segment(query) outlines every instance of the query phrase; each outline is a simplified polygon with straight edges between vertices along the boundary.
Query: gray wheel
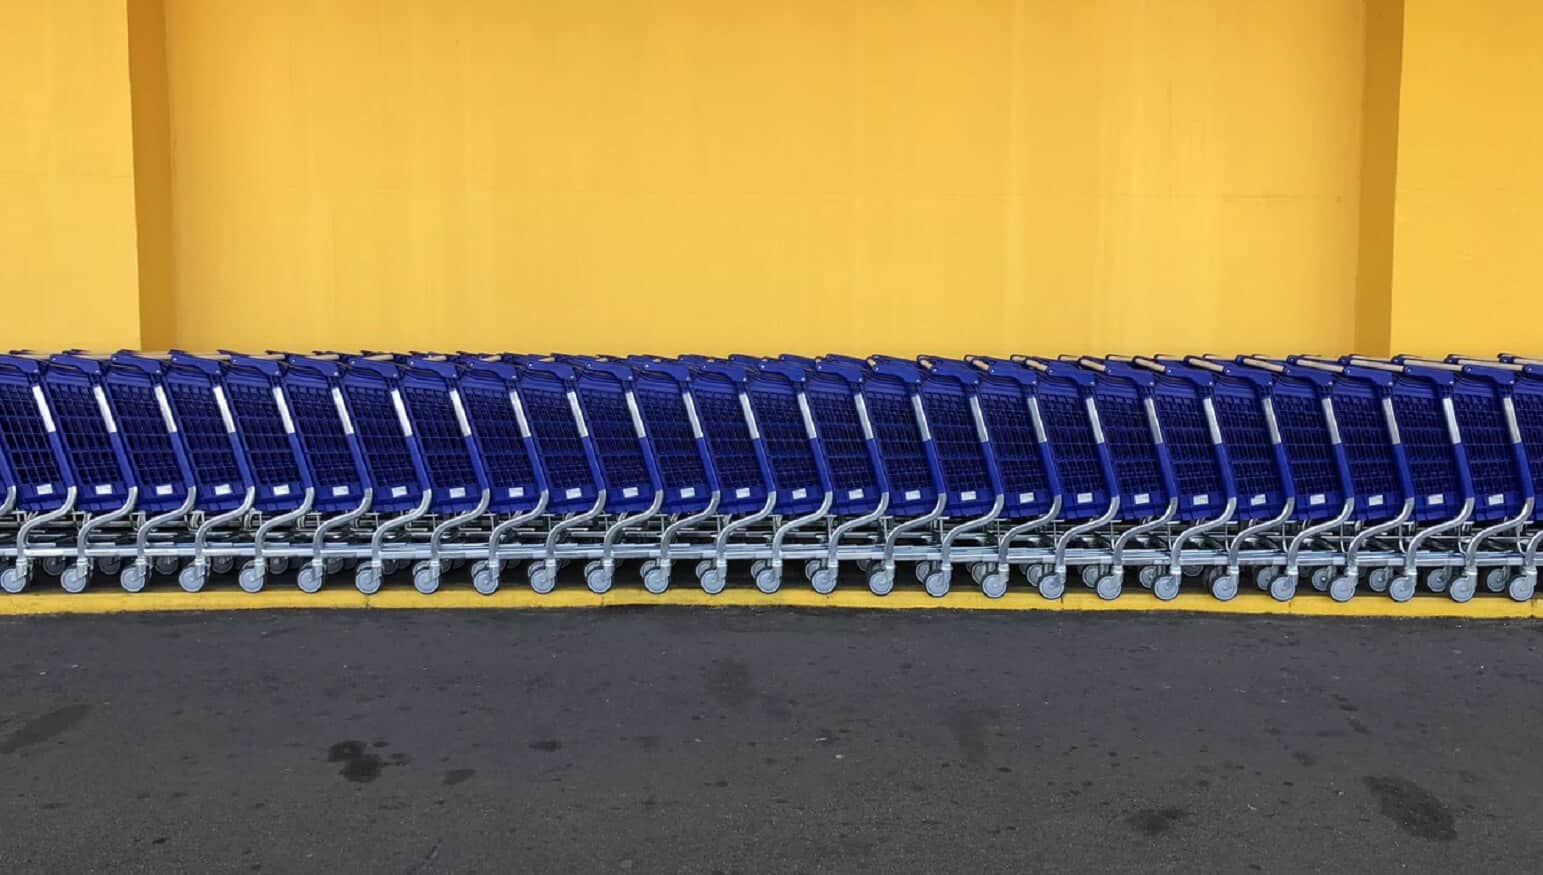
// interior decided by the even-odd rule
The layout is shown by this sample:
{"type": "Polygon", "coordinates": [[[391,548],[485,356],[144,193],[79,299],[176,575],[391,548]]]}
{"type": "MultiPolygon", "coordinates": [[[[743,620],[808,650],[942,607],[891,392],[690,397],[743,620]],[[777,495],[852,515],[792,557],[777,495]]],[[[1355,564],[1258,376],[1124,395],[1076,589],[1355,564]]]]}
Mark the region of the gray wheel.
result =
{"type": "Polygon", "coordinates": [[[1430,570],[1426,576],[1426,585],[1430,591],[1437,593],[1444,593],[1448,589],[1452,576],[1449,568],[1443,567],[1438,567],[1430,570]]]}
{"type": "Polygon", "coordinates": [[[89,581],[90,575],[90,565],[83,567],[79,564],[68,566],[60,576],[61,587],[68,593],[78,593],[84,591],[89,581]]]}
{"type": "Polygon", "coordinates": [[[1532,599],[1536,589],[1536,577],[1523,574],[1511,578],[1507,586],[1507,593],[1510,598],[1518,602],[1524,602],[1532,599]]]}
{"type": "Polygon", "coordinates": [[[1145,588],[1151,589],[1160,576],[1161,570],[1158,566],[1144,566],[1139,569],[1137,574],[1138,582],[1145,588]]]}
{"type": "Polygon", "coordinates": [[[720,570],[710,561],[705,569],[699,569],[699,582],[703,591],[711,595],[721,594],[726,585],[726,573],[720,570]]]}
{"type": "Polygon", "coordinates": [[[308,562],[301,566],[297,574],[297,586],[304,593],[314,593],[319,591],[322,585],[324,568],[319,568],[314,562],[308,562]]]}
{"type": "Polygon", "coordinates": [[[1171,601],[1179,595],[1182,577],[1165,574],[1157,578],[1152,587],[1153,594],[1162,601],[1171,601]]]}
{"type": "Polygon", "coordinates": [[[360,562],[355,571],[355,584],[358,591],[366,595],[372,595],[378,592],[381,586],[384,568],[378,568],[371,562],[360,562]]]}
{"type": "Polygon", "coordinates": [[[1492,593],[1498,593],[1506,591],[1508,580],[1508,574],[1506,568],[1496,567],[1485,572],[1483,579],[1486,590],[1492,593]]]}
{"type": "Polygon", "coordinates": [[[1079,574],[1084,585],[1091,588],[1096,586],[1100,579],[1108,575],[1108,570],[1106,566],[1100,565],[1088,565],[1080,567],[1079,574]]]}
{"type": "Polygon", "coordinates": [[[340,557],[329,557],[323,560],[323,570],[325,575],[334,575],[339,573],[345,569],[345,560],[340,557]]]}
{"type": "Polygon", "coordinates": [[[499,576],[488,561],[480,560],[472,563],[470,570],[474,590],[483,595],[491,595],[499,589],[499,576]]]}
{"type": "Polygon", "coordinates": [[[766,562],[760,569],[754,572],[754,581],[758,590],[765,594],[771,594],[777,592],[780,587],[780,569],[773,566],[766,562]]]}
{"type": "Polygon", "coordinates": [[[291,569],[291,561],[290,557],[279,556],[275,557],[271,557],[266,560],[267,572],[269,575],[280,576],[285,574],[291,569]]]}
{"type": "Polygon", "coordinates": [[[924,586],[927,593],[934,598],[941,598],[949,593],[951,581],[951,571],[939,567],[926,577],[924,581],[924,586]]]}
{"type": "Polygon", "coordinates": [[[887,595],[892,591],[894,584],[894,573],[880,565],[876,565],[868,572],[868,585],[871,592],[876,595],[881,596],[887,595]]]}
{"type": "Polygon", "coordinates": [[[530,564],[528,571],[528,578],[531,589],[538,594],[547,594],[553,591],[555,584],[555,570],[547,568],[546,563],[539,561],[535,561],[530,564]]]}
{"type": "Polygon", "coordinates": [[[1182,566],[1182,575],[1186,578],[1192,578],[1199,577],[1205,569],[1201,566],[1190,565],[1192,566],[1182,566]]]}
{"type": "Polygon", "coordinates": [[[261,591],[264,586],[264,570],[256,561],[248,560],[241,568],[238,577],[238,585],[244,592],[253,593],[261,591]]]}
{"type": "Polygon", "coordinates": [[[1050,572],[1051,567],[1042,563],[1027,565],[1024,570],[1025,576],[1031,586],[1039,587],[1043,578],[1050,572]]]}
{"type": "Polygon", "coordinates": [[[428,595],[437,591],[440,583],[440,572],[433,561],[421,561],[413,565],[412,574],[414,588],[421,594],[428,595]]]}
{"type": "Polygon", "coordinates": [[[13,594],[19,593],[25,589],[27,582],[26,575],[14,567],[6,567],[0,574],[0,590],[13,594]]]}
{"type": "Polygon", "coordinates": [[[1298,582],[1295,576],[1284,574],[1278,574],[1269,581],[1269,592],[1272,598],[1278,601],[1283,602],[1290,600],[1295,594],[1298,582]]]}
{"type": "Polygon", "coordinates": [[[855,561],[858,568],[865,573],[869,571],[875,564],[874,560],[868,559],[859,559],[855,561]]]}
{"type": "Polygon", "coordinates": [[[215,575],[222,575],[230,573],[235,567],[235,557],[221,555],[210,558],[208,565],[211,573],[215,575]]]}
{"type": "Polygon", "coordinates": [[[1368,587],[1371,591],[1379,593],[1386,592],[1393,575],[1392,569],[1387,567],[1380,567],[1372,570],[1368,575],[1368,587]]]}
{"type": "Polygon", "coordinates": [[[1416,586],[1414,576],[1400,575],[1390,580],[1387,592],[1394,602],[1407,602],[1414,596],[1416,586]]]}
{"type": "Polygon", "coordinates": [[[937,567],[937,563],[926,560],[915,563],[911,568],[918,583],[924,583],[937,567]]]}
{"type": "Polygon", "coordinates": [[[769,564],[768,560],[762,559],[757,559],[752,561],[750,568],[752,577],[756,577],[760,574],[762,569],[766,568],[769,564]]]}
{"type": "Polygon", "coordinates": [[[646,591],[656,595],[666,592],[669,586],[669,571],[656,562],[645,562],[643,570],[643,583],[646,591]]]}
{"type": "Polygon", "coordinates": [[[1210,588],[1211,594],[1220,601],[1229,601],[1237,596],[1239,590],[1237,577],[1229,574],[1222,574],[1211,581],[1210,588]]]}
{"type": "Polygon", "coordinates": [[[815,592],[822,595],[829,595],[834,591],[837,585],[837,579],[838,573],[837,569],[821,567],[812,577],[811,583],[815,592]]]}
{"type": "Polygon", "coordinates": [[[969,565],[969,572],[975,583],[982,584],[986,576],[993,572],[994,567],[991,563],[977,562],[969,565]]]}
{"type": "Polygon", "coordinates": [[[1058,600],[1064,595],[1066,582],[1064,575],[1056,573],[1046,573],[1038,580],[1037,589],[1041,596],[1050,600],[1058,600]]]}
{"type": "Polygon", "coordinates": [[[1465,603],[1471,600],[1477,592],[1478,582],[1476,575],[1466,574],[1461,574],[1451,581],[1448,592],[1449,596],[1456,602],[1465,603]]]}
{"type": "Polygon", "coordinates": [[[146,568],[134,563],[126,566],[120,571],[119,580],[121,588],[127,592],[136,593],[142,591],[145,585],[147,574],[146,568]]]}
{"type": "Polygon", "coordinates": [[[190,564],[182,569],[178,576],[178,583],[185,592],[194,593],[201,591],[207,582],[207,567],[195,562],[190,564]]]}
{"type": "Polygon", "coordinates": [[[658,566],[658,561],[653,559],[647,559],[640,563],[639,570],[639,574],[641,578],[646,579],[650,571],[658,566]]]}
{"type": "Polygon", "coordinates": [[[595,594],[604,594],[612,587],[613,572],[605,568],[601,561],[592,561],[586,564],[584,574],[587,587],[595,594]]]}
{"type": "Polygon", "coordinates": [[[1357,582],[1354,577],[1342,575],[1334,578],[1328,588],[1328,594],[1334,601],[1343,603],[1351,600],[1355,594],[1357,582]]]}
{"type": "Polygon", "coordinates": [[[39,563],[42,572],[47,575],[53,577],[59,577],[71,563],[69,559],[63,556],[46,556],[41,559],[39,563]]]}
{"type": "Polygon", "coordinates": [[[824,563],[822,559],[807,559],[803,566],[803,571],[807,581],[812,581],[817,572],[823,567],[824,563]]]}
{"type": "Polygon", "coordinates": [[[1264,566],[1259,568],[1255,571],[1254,578],[1256,586],[1262,591],[1269,591],[1274,580],[1281,572],[1280,568],[1273,566],[1264,566]]]}
{"type": "Polygon", "coordinates": [[[162,576],[170,576],[176,574],[180,565],[179,557],[168,555],[156,556],[152,561],[152,566],[155,573],[162,576]]]}
{"type": "Polygon", "coordinates": [[[714,562],[710,559],[701,559],[696,564],[693,571],[699,580],[705,572],[714,566],[714,562]]]}
{"type": "Polygon", "coordinates": [[[114,576],[118,574],[123,566],[123,561],[121,557],[115,556],[98,557],[95,561],[95,570],[100,573],[106,576],[114,576]]]}
{"type": "Polygon", "coordinates": [[[1008,589],[1009,575],[1001,572],[988,572],[979,581],[983,592],[988,598],[997,599],[1004,597],[1008,589]]]}
{"type": "Polygon", "coordinates": [[[1326,592],[1334,575],[1332,567],[1324,566],[1313,570],[1310,576],[1310,580],[1311,586],[1317,591],[1322,592],[1326,592]]]}
{"type": "Polygon", "coordinates": [[[1108,601],[1116,599],[1121,593],[1123,586],[1121,576],[1114,574],[1107,574],[1096,580],[1095,591],[1099,598],[1108,601]]]}

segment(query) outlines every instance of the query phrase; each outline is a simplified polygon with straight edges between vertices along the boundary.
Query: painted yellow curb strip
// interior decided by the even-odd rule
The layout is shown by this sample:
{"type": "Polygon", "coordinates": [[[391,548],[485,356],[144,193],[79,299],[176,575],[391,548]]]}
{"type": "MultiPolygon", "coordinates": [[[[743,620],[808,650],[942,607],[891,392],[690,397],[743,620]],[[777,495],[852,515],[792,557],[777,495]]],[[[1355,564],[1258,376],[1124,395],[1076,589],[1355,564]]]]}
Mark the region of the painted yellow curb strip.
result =
{"type": "Polygon", "coordinates": [[[1070,591],[1059,601],[1048,601],[1032,591],[1016,591],[993,601],[977,591],[959,590],[937,600],[918,590],[900,590],[882,598],[857,588],[822,596],[805,587],[793,587],[768,595],[748,587],[728,589],[716,596],[684,586],[657,596],[639,588],[618,588],[600,596],[580,588],[561,588],[544,596],[514,585],[487,597],[464,587],[450,587],[427,597],[409,589],[387,589],[370,597],[340,585],[312,595],[279,585],[255,594],[218,587],[199,593],[155,591],[132,594],[106,590],[74,594],[56,591],[0,596],[0,616],[75,615],[192,611],[327,609],[377,609],[400,610],[449,609],[536,610],[647,606],[864,609],[871,610],[956,610],[1017,612],[1188,613],[1300,616],[1502,619],[1525,619],[1539,616],[1538,601],[1519,603],[1502,598],[1480,597],[1461,605],[1441,595],[1422,594],[1403,605],[1372,593],[1340,604],[1318,593],[1302,593],[1289,602],[1277,602],[1264,593],[1246,591],[1230,602],[1221,602],[1202,592],[1185,593],[1166,603],[1141,590],[1127,592],[1114,601],[1102,601],[1092,592],[1070,591]]]}

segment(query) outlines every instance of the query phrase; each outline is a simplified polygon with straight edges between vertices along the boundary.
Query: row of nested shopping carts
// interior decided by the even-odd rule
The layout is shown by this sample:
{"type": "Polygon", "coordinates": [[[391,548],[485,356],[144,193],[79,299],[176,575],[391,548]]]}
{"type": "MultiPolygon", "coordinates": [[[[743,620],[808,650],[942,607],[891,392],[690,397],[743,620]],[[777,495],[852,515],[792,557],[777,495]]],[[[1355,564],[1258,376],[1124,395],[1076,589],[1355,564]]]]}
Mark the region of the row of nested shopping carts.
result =
{"type": "Polygon", "coordinates": [[[105,577],[134,592],[160,574],[195,592],[213,575],[234,572],[242,589],[258,591],[267,577],[291,573],[307,593],[346,573],[366,594],[409,566],[414,587],[428,594],[455,568],[489,594],[512,567],[541,593],[555,587],[562,567],[580,561],[587,587],[601,593],[623,572],[658,594],[684,564],[708,593],[722,591],[733,562],[765,593],[780,587],[790,563],[822,594],[846,578],[885,595],[906,567],[934,597],[947,593],[958,568],[993,598],[1019,585],[1057,599],[1074,573],[1106,600],[1118,597],[1129,576],[1165,600],[1188,584],[1229,600],[1245,580],[1286,601],[1303,581],[1343,602],[1364,589],[1406,601],[1420,585],[1464,602],[1482,586],[1521,601],[1533,597],[1543,530],[1534,496],[1543,483],[1543,363],[1513,356],[1443,360],[1244,356],[1001,358],[609,356],[120,353],[105,355],[0,355],[0,586],[17,593],[42,573],[74,593],[105,577]]]}

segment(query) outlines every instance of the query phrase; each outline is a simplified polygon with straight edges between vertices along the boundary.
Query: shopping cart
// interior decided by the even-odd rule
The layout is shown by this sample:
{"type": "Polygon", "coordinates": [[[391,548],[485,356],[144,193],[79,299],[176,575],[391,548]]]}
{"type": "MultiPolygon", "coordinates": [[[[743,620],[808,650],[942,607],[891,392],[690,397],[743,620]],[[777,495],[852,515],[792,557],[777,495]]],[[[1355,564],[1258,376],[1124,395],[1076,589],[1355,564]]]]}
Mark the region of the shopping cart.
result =
{"type": "Polygon", "coordinates": [[[7,477],[7,494],[1,511],[20,511],[23,515],[14,535],[14,546],[4,552],[14,559],[13,564],[0,569],[0,588],[9,593],[21,592],[32,578],[35,557],[41,561],[47,573],[62,573],[68,564],[64,554],[54,550],[68,533],[50,533],[34,547],[33,535],[48,532],[48,527],[67,516],[75,506],[79,492],[51,409],[41,385],[43,366],[37,359],[14,355],[0,355],[0,436],[7,477]]]}

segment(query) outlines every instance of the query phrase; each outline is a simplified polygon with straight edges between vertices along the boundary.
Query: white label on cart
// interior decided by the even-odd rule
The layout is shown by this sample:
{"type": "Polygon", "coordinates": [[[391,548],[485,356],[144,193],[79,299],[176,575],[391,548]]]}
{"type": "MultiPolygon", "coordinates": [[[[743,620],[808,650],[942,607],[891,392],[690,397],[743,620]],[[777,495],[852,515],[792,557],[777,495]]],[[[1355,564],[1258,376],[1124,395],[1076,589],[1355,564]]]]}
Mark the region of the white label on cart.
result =
{"type": "Polygon", "coordinates": [[[37,496],[45,496],[53,494],[54,488],[52,484],[42,484],[37,487],[36,492],[37,496]]]}
{"type": "Polygon", "coordinates": [[[1487,502],[1489,506],[1494,506],[1502,504],[1504,500],[1504,494],[1496,494],[1488,497],[1487,502]]]}
{"type": "Polygon", "coordinates": [[[621,490],[623,499],[628,499],[635,498],[638,494],[640,490],[636,487],[625,487],[621,490]]]}
{"type": "Polygon", "coordinates": [[[174,487],[170,484],[163,484],[155,486],[154,492],[156,496],[164,496],[172,494],[174,487]]]}
{"type": "Polygon", "coordinates": [[[578,397],[575,392],[570,390],[566,395],[580,438],[584,439],[589,437],[589,433],[586,420],[581,409],[578,397]]]}
{"type": "Polygon", "coordinates": [[[525,491],[523,487],[510,487],[508,490],[508,497],[513,498],[522,498],[525,491]]]}
{"type": "Polygon", "coordinates": [[[233,490],[230,484],[217,484],[214,489],[215,496],[225,496],[231,494],[233,490]]]}
{"type": "Polygon", "coordinates": [[[449,394],[454,413],[461,431],[463,437],[469,437],[472,433],[464,407],[461,395],[458,390],[452,389],[449,394]]]}
{"type": "Polygon", "coordinates": [[[1324,504],[1326,500],[1326,496],[1323,494],[1313,494],[1308,497],[1308,502],[1309,506],[1318,506],[1324,504]]]}
{"type": "Polygon", "coordinates": [[[688,391],[682,393],[682,399],[691,426],[693,438],[699,440],[703,438],[704,434],[700,423],[692,394],[688,391]]]}
{"type": "Polygon", "coordinates": [[[99,484],[94,487],[94,491],[95,495],[100,496],[110,495],[113,491],[112,485],[108,484],[99,484]]]}
{"type": "Polygon", "coordinates": [[[288,496],[292,490],[288,484],[279,484],[274,487],[272,491],[275,497],[281,497],[288,496]]]}
{"type": "Polygon", "coordinates": [[[404,496],[407,494],[408,490],[406,486],[396,486],[391,488],[390,493],[392,498],[399,498],[404,496]]]}
{"type": "Polygon", "coordinates": [[[749,399],[748,395],[744,393],[739,393],[739,398],[751,440],[755,441],[760,439],[760,435],[755,415],[749,399]]]}
{"type": "Polygon", "coordinates": [[[566,499],[571,500],[579,498],[582,494],[582,488],[578,487],[574,487],[566,490],[565,495],[566,499]]]}
{"type": "Polygon", "coordinates": [[[799,500],[807,497],[807,489],[803,488],[799,488],[792,490],[791,497],[794,500],[799,500]]]}
{"type": "Polygon", "coordinates": [[[907,490],[904,494],[905,501],[915,501],[921,499],[921,492],[918,490],[907,490]]]}
{"type": "Polygon", "coordinates": [[[284,430],[286,434],[295,434],[295,428],[287,402],[280,387],[274,386],[272,390],[276,406],[282,421],[284,430]]]}
{"type": "Polygon", "coordinates": [[[1401,438],[1391,398],[1385,396],[1382,400],[1382,404],[1384,415],[1384,419],[1387,424],[1391,444],[1396,445],[1401,444],[1401,438]]]}
{"type": "Polygon", "coordinates": [[[155,385],[152,389],[166,429],[169,434],[175,434],[179,430],[172,414],[164,388],[160,385],[155,385]]]}
{"type": "Polygon", "coordinates": [[[916,419],[921,436],[923,442],[931,441],[932,437],[928,424],[927,418],[919,395],[912,395],[911,398],[916,419]]]}
{"type": "Polygon", "coordinates": [[[1513,402],[1511,396],[1507,396],[1502,399],[1502,405],[1508,428],[1510,439],[1513,444],[1521,444],[1521,438],[1513,402]]]}
{"type": "Polygon", "coordinates": [[[818,431],[810,409],[806,394],[801,391],[797,395],[797,400],[805,427],[807,436],[811,439],[818,439],[818,431]]]}
{"type": "Polygon", "coordinates": [[[1031,395],[1028,399],[1031,420],[1035,433],[1037,442],[1041,444],[1049,443],[1043,423],[1037,399],[1031,395]]]}
{"type": "Polygon", "coordinates": [[[875,436],[864,397],[858,393],[854,398],[857,413],[865,440],[873,441],[875,436]]]}
{"type": "Polygon", "coordinates": [[[332,497],[340,497],[348,495],[350,492],[350,487],[346,485],[341,485],[332,487],[331,491],[332,497]]]}
{"type": "Polygon", "coordinates": [[[971,396],[969,400],[972,414],[975,422],[978,440],[982,444],[989,443],[989,436],[977,396],[971,396]]]}
{"type": "Polygon", "coordinates": [[[118,429],[103,389],[99,386],[92,386],[93,393],[101,415],[108,433],[116,433],[118,429]]]}
{"type": "Polygon", "coordinates": [[[1024,493],[1020,493],[1018,497],[1018,502],[1021,504],[1027,504],[1033,502],[1036,496],[1035,492],[1026,492],[1024,493]]]}
{"type": "Polygon", "coordinates": [[[464,487],[453,487],[448,490],[448,495],[450,499],[457,499],[464,498],[466,494],[466,491],[464,487]]]}
{"type": "Polygon", "coordinates": [[[1088,414],[1089,422],[1096,443],[1101,444],[1105,444],[1105,438],[1102,429],[1101,422],[1095,402],[1091,397],[1085,398],[1085,406],[1088,414]]]}
{"type": "Polygon", "coordinates": [[[1213,403],[1210,397],[1202,399],[1202,403],[1209,427],[1212,442],[1216,445],[1221,445],[1223,440],[1213,403]]]}
{"type": "Polygon", "coordinates": [[[625,398],[637,437],[641,439],[647,436],[646,429],[636,400],[635,395],[631,390],[625,393],[625,398]]]}
{"type": "Polygon", "coordinates": [[[1260,506],[1266,503],[1267,499],[1266,495],[1255,495],[1250,500],[1250,506],[1255,507],[1260,506]]]}
{"type": "Polygon", "coordinates": [[[735,499],[744,499],[749,497],[751,493],[751,488],[745,487],[735,488],[735,499]]]}
{"type": "Polygon", "coordinates": [[[345,435],[352,436],[355,432],[341,390],[335,386],[331,390],[331,395],[342,425],[345,435]]]}
{"type": "Polygon", "coordinates": [[[864,489],[853,489],[848,491],[848,500],[856,500],[864,497],[864,489]]]}
{"type": "Polygon", "coordinates": [[[213,388],[213,396],[220,413],[223,423],[228,433],[235,433],[235,426],[231,412],[222,387],[216,384],[213,388]]]}
{"type": "Polygon", "coordinates": [[[1263,404],[1263,408],[1270,439],[1272,444],[1280,444],[1282,440],[1272,400],[1266,399],[1263,404]]]}
{"type": "Polygon", "coordinates": [[[1140,505],[1149,503],[1150,499],[1150,493],[1140,493],[1133,496],[1133,504],[1140,505]]]}
{"type": "Polygon", "coordinates": [[[1340,445],[1341,441],[1336,418],[1330,398],[1326,397],[1322,399],[1322,405],[1325,415],[1325,420],[1329,433],[1331,444],[1336,445],[1340,445]]]}
{"type": "Polygon", "coordinates": [[[1086,504],[1092,502],[1094,497],[1092,493],[1077,493],[1076,500],[1077,504],[1086,504]]]}
{"type": "Polygon", "coordinates": [[[1449,396],[1442,399],[1443,412],[1447,423],[1451,442],[1454,446],[1462,443],[1461,438],[1455,414],[1452,398],[1449,396]]]}
{"type": "Polygon", "coordinates": [[[697,492],[695,487],[682,487],[679,492],[679,497],[684,499],[687,498],[692,498],[696,496],[697,492]]]}
{"type": "Polygon", "coordinates": [[[531,433],[523,404],[519,396],[514,390],[509,391],[509,398],[516,417],[521,437],[525,439],[530,439],[531,433]]]}
{"type": "Polygon", "coordinates": [[[1160,422],[1155,409],[1155,403],[1150,396],[1143,399],[1143,405],[1146,411],[1147,416],[1154,444],[1159,445],[1163,444],[1163,435],[1160,422]]]}
{"type": "Polygon", "coordinates": [[[1201,506],[1208,505],[1210,501],[1209,494],[1203,494],[1192,497],[1192,506],[1201,506]]]}
{"type": "Polygon", "coordinates": [[[408,418],[406,409],[399,390],[393,388],[390,392],[390,397],[398,419],[401,430],[404,436],[410,438],[414,435],[411,424],[408,418]]]}
{"type": "Polygon", "coordinates": [[[1368,506],[1373,507],[1383,506],[1384,501],[1384,496],[1380,495],[1373,495],[1368,498],[1368,506]]]}
{"type": "Polygon", "coordinates": [[[45,430],[49,433],[55,432],[56,428],[50,411],[47,404],[40,386],[34,385],[31,389],[41,417],[43,419],[45,430]]]}
{"type": "Polygon", "coordinates": [[[966,491],[962,491],[959,495],[959,501],[972,501],[976,499],[978,493],[974,490],[968,490],[966,491]]]}
{"type": "Polygon", "coordinates": [[[1445,494],[1431,494],[1426,497],[1427,503],[1428,505],[1433,506],[1442,503],[1445,494]]]}

